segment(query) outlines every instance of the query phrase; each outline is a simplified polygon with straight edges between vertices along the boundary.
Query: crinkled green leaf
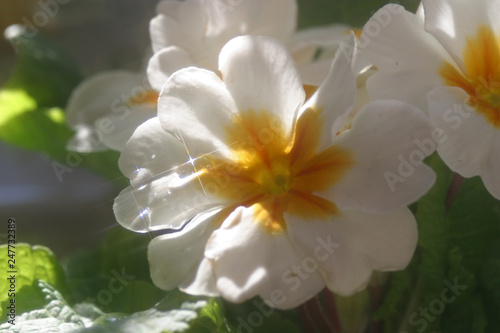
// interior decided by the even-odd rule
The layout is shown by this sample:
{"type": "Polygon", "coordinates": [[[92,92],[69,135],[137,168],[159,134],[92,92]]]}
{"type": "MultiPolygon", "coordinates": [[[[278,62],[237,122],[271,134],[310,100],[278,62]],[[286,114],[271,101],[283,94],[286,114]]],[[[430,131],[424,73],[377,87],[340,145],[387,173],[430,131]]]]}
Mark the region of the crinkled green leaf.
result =
{"type": "MultiPolygon", "coordinates": [[[[12,273],[15,277],[15,297],[16,311],[18,314],[35,309],[41,308],[45,303],[43,294],[40,294],[38,286],[38,280],[42,280],[52,285],[60,291],[67,292],[64,272],[56,257],[48,248],[40,246],[31,246],[27,244],[19,243],[15,247],[15,266],[14,270],[18,273],[12,273]]],[[[6,307],[9,303],[11,298],[7,295],[10,288],[10,281],[3,277],[0,281],[0,314],[3,318],[6,307]]],[[[12,271],[12,267],[7,267],[8,263],[7,260],[0,260],[0,272],[12,271]]],[[[7,244],[0,246],[0,254],[1,258],[7,258],[8,250],[7,244]]]]}
{"type": "Polygon", "coordinates": [[[174,332],[219,333],[227,333],[236,332],[227,322],[223,316],[222,303],[216,299],[200,298],[189,296],[173,290],[165,299],[154,307],[148,310],[134,313],[128,316],[121,318],[115,318],[78,331],[80,333],[120,332],[121,333],[151,333],[174,332]]]}
{"type": "MultiPolygon", "coordinates": [[[[362,27],[371,16],[380,8],[386,4],[395,1],[381,0],[357,0],[354,2],[351,0],[298,0],[299,6],[299,27],[303,28],[333,23],[344,23],[356,27],[362,27]]],[[[418,1],[410,0],[403,0],[396,2],[402,5],[410,11],[415,11],[419,3],[418,1]]]]}
{"type": "Polygon", "coordinates": [[[464,180],[451,206],[445,207],[445,200],[449,198],[450,175],[442,163],[436,159],[431,163],[438,174],[438,182],[434,188],[419,201],[416,215],[419,226],[418,282],[414,288],[414,293],[400,327],[402,332],[432,332],[438,330],[445,333],[478,332],[496,332],[498,328],[497,319],[500,312],[494,290],[498,289],[499,284],[491,285],[486,275],[491,277],[499,273],[494,266],[498,258],[495,249],[500,240],[500,202],[490,195],[478,177],[464,180]]]}
{"type": "Polygon", "coordinates": [[[226,332],[234,332],[236,331],[228,322],[225,316],[224,307],[221,301],[217,299],[210,299],[209,304],[200,311],[198,319],[191,323],[190,322],[190,327],[185,333],[215,332],[213,333],[226,332]]]}
{"type": "Polygon", "coordinates": [[[40,280],[33,285],[38,289],[38,293],[43,296],[44,303],[40,309],[27,312],[17,316],[11,323],[6,322],[0,326],[0,333],[27,333],[50,332],[69,332],[90,325],[90,320],[81,316],[72,309],[66,302],[58,291],[51,285],[40,280]]]}

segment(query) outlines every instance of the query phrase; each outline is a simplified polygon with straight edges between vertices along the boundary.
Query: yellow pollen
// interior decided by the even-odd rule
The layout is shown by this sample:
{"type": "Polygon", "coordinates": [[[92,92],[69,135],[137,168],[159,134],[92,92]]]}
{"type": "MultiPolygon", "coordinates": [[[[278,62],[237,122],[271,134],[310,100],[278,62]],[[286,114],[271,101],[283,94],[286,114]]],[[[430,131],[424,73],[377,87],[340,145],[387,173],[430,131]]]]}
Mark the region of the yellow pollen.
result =
{"type": "Polygon", "coordinates": [[[283,216],[285,212],[303,218],[313,220],[326,220],[339,213],[336,204],[317,195],[333,187],[354,163],[351,152],[338,146],[332,146],[320,152],[323,123],[320,110],[308,109],[299,118],[292,132],[286,131],[283,123],[275,116],[265,110],[259,111],[249,110],[241,113],[226,126],[226,139],[232,156],[230,160],[210,158],[197,167],[201,171],[199,178],[202,184],[220,184],[215,194],[234,203],[233,207],[253,207],[255,221],[273,235],[286,231],[286,224],[283,216]]]}
{"type": "Polygon", "coordinates": [[[127,104],[131,107],[147,104],[154,105],[156,105],[158,100],[159,95],[157,91],[151,90],[146,90],[148,91],[141,92],[141,93],[131,97],[127,102],[127,104]]]}
{"type": "Polygon", "coordinates": [[[451,86],[460,87],[470,96],[470,100],[469,104],[480,114],[484,116],[493,126],[500,128],[500,38],[492,31],[490,27],[481,26],[478,31],[475,37],[469,37],[463,54],[464,72],[447,62],[440,68],[440,74],[443,78],[446,85],[451,86]]]}
{"type": "Polygon", "coordinates": [[[354,33],[358,40],[360,38],[362,33],[362,29],[356,28],[352,28],[354,29],[349,29],[345,31],[346,36],[351,34],[351,32],[355,32],[354,33]]]}

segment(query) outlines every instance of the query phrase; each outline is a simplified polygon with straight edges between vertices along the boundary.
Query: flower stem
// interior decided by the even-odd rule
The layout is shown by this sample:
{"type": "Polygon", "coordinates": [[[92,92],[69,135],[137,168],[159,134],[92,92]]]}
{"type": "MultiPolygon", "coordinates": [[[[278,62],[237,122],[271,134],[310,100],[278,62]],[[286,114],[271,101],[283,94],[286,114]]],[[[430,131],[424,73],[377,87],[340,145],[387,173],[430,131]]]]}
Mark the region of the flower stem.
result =
{"type": "Polygon", "coordinates": [[[325,288],[322,294],[323,294],[324,299],[326,308],[329,315],[329,318],[334,330],[334,331],[331,332],[341,332],[341,328],[339,315],[338,313],[336,301],[332,292],[329,290],[325,288]]]}
{"type": "MultiPolygon", "coordinates": [[[[371,313],[373,314],[379,308],[382,303],[383,297],[383,289],[381,285],[379,284],[372,284],[371,286],[370,284],[371,300],[371,313]]],[[[372,321],[370,327],[371,328],[370,332],[373,333],[378,333],[382,332],[382,323],[379,321],[372,321]]]]}
{"type": "MultiPolygon", "coordinates": [[[[412,295],[403,318],[405,319],[401,324],[398,332],[410,332],[414,331],[414,328],[410,328],[409,323],[409,317],[412,313],[416,312],[419,304],[420,295],[425,283],[425,275],[419,274],[416,285],[415,289],[412,295]]],[[[449,213],[464,181],[463,177],[457,173],[454,173],[448,189],[445,201],[446,214],[449,213]]]]}
{"type": "Polygon", "coordinates": [[[463,183],[464,179],[462,176],[457,173],[454,173],[453,178],[449,187],[445,202],[446,211],[448,212],[451,210],[453,203],[456,198],[463,183]]]}
{"type": "Polygon", "coordinates": [[[420,274],[418,278],[416,286],[409,303],[406,309],[404,316],[403,315],[404,320],[401,323],[398,332],[410,332],[414,331],[414,328],[410,328],[410,323],[409,318],[411,314],[417,311],[417,307],[419,306],[420,302],[419,302],[422,289],[424,285],[424,276],[420,274]]]}
{"type": "Polygon", "coordinates": [[[329,309],[325,309],[325,305],[321,299],[321,295],[325,293],[323,292],[307,302],[300,307],[300,311],[303,324],[307,333],[339,333],[341,330],[337,330],[330,317],[330,316],[329,309]]]}

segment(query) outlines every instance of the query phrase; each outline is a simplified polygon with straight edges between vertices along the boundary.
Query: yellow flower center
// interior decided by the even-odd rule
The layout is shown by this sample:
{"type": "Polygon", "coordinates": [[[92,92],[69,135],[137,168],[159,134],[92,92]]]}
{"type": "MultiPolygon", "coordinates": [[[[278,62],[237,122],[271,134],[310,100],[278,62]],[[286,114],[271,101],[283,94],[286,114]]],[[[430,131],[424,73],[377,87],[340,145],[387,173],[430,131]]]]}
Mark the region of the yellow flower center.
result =
{"type": "Polygon", "coordinates": [[[159,99],[159,94],[157,91],[151,90],[147,90],[145,91],[144,91],[139,94],[132,96],[127,102],[127,104],[131,107],[137,106],[145,104],[157,105],[158,97],[159,99]]]}
{"type": "Polygon", "coordinates": [[[254,206],[255,221],[272,233],[280,233],[287,229],[283,216],[285,212],[307,219],[321,219],[325,220],[338,213],[338,209],[334,203],[317,195],[332,188],[354,163],[351,153],[345,149],[335,145],[321,151],[319,146],[323,127],[321,111],[309,108],[298,120],[292,133],[288,133],[278,118],[266,111],[256,111],[250,110],[239,115],[226,127],[226,135],[232,157],[231,161],[209,157],[196,161],[200,181],[212,194],[234,202],[229,211],[240,206],[249,207],[254,206]]]}
{"type": "Polygon", "coordinates": [[[466,39],[468,40],[463,55],[463,60],[465,69],[465,73],[458,69],[453,65],[447,62],[441,68],[440,73],[444,80],[446,85],[459,87],[466,91],[470,97],[470,104],[477,112],[481,114],[495,127],[500,128],[500,38],[494,34],[490,27],[482,26],[478,29],[476,37],[466,39]]]}

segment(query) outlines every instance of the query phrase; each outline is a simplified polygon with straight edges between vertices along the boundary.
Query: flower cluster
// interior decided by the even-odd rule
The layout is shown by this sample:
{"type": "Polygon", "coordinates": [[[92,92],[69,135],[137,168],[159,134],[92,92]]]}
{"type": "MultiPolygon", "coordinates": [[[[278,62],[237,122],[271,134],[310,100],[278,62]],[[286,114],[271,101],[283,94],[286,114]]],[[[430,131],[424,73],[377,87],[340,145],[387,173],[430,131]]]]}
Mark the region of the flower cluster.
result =
{"type": "Polygon", "coordinates": [[[466,178],[480,176],[489,192],[496,198],[500,199],[500,29],[496,15],[500,12],[500,2],[495,0],[464,1],[442,0],[423,0],[417,15],[410,13],[399,6],[398,12],[378,34],[373,36],[368,28],[377,15],[368,22],[363,33],[369,42],[364,50],[366,55],[378,69],[378,73],[368,80],[368,91],[373,98],[395,98],[418,106],[429,116],[433,126],[438,131],[437,152],[451,169],[466,178]]]}
{"type": "Polygon", "coordinates": [[[297,5],[294,0],[240,0],[227,3],[205,0],[162,0],[150,25],[153,54],[147,64],[147,83],[138,73],[114,72],[92,77],[75,91],[68,107],[69,124],[78,131],[69,147],[82,151],[110,148],[122,151],[118,166],[131,183],[115,200],[114,210],[118,223],[132,231],[162,233],[151,241],[148,252],[152,281],[165,291],[177,288],[194,295],[221,296],[232,302],[242,302],[258,295],[275,308],[289,309],[305,302],[326,287],[341,296],[351,295],[367,286],[373,271],[403,270],[412,258],[418,238],[415,218],[407,206],[425,194],[435,182],[435,173],[422,161],[436,150],[453,170],[468,178],[480,174],[492,195],[500,199],[500,110],[500,43],[494,14],[500,10],[498,1],[427,0],[415,15],[396,5],[388,5],[375,14],[360,34],[341,24],[296,32],[297,5]]]}

